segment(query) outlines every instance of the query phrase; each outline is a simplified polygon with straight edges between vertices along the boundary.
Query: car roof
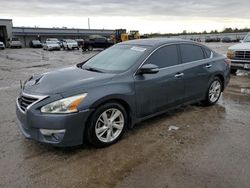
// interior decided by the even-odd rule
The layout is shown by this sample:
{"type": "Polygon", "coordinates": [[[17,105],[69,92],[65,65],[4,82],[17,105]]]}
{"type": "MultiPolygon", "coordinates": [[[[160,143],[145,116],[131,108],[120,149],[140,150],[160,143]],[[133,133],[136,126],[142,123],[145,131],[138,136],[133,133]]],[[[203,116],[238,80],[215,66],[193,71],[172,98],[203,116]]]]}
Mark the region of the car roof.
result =
{"type": "Polygon", "coordinates": [[[136,45],[149,46],[153,46],[155,47],[160,46],[165,44],[174,43],[179,43],[186,42],[195,44],[197,43],[190,40],[181,39],[173,38],[151,38],[149,39],[143,39],[131,40],[120,43],[121,44],[136,45]]]}

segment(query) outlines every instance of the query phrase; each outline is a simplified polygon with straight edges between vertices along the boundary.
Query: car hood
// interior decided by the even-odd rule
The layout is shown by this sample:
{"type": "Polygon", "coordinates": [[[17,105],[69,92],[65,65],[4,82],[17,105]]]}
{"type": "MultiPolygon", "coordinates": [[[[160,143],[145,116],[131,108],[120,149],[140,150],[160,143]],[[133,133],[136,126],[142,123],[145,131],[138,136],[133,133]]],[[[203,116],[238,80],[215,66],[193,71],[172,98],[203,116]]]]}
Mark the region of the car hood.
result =
{"type": "Polygon", "coordinates": [[[97,87],[101,85],[105,84],[110,80],[111,80],[114,75],[114,74],[103,73],[88,71],[89,70],[84,70],[75,66],[76,67],[73,67],[65,68],[32,77],[25,83],[23,91],[26,93],[35,93],[47,95],[56,94],[62,94],[65,92],[77,90],[81,90],[85,92],[87,88],[93,87],[97,87]]]}
{"type": "Polygon", "coordinates": [[[250,52],[250,42],[243,42],[245,43],[240,43],[232,46],[228,48],[231,50],[249,50],[250,52]]]}

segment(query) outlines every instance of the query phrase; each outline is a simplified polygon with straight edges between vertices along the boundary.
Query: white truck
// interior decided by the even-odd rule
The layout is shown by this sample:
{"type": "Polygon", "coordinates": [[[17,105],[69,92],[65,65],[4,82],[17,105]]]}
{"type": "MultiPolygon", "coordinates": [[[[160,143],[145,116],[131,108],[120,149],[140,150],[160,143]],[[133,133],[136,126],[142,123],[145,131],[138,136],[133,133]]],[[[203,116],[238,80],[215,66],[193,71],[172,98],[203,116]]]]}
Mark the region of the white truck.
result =
{"type": "Polygon", "coordinates": [[[250,32],[249,32],[240,43],[232,46],[228,48],[227,56],[230,60],[231,58],[231,73],[233,73],[235,74],[238,69],[245,70],[250,70],[250,32]]]}

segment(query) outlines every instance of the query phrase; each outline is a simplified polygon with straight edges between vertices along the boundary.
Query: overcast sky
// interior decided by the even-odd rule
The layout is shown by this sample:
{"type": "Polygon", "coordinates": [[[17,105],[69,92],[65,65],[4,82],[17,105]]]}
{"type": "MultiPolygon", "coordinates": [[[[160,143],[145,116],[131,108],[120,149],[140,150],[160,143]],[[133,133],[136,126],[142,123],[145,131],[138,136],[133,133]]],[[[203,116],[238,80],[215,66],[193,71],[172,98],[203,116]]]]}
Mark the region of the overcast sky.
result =
{"type": "Polygon", "coordinates": [[[114,0],[30,0],[0,0],[1,7],[0,12],[0,18],[8,18],[13,19],[14,26],[28,26],[51,27],[88,28],[88,16],[90,19],[90,27],[98,29],[102,28],[109,29],[125,28],[128,30],[138,30],[142,33],[160,32],[162,33],[171,32],[194,31],[215,30],[213,29],[221,30],[226,27],[237,27],[239,28],[250,27],[250,0],[228,0],[224,1],[214,0],[155,0],[124,0],[122,1],[114,0]]]}

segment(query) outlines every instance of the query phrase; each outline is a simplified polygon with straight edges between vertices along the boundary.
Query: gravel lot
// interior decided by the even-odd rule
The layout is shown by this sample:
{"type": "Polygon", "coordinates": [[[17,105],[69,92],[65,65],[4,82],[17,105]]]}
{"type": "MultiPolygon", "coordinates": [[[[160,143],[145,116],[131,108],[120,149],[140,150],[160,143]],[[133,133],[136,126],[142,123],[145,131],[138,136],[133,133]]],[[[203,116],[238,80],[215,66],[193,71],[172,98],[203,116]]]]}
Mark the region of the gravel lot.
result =
{"type": "MultiPolygon", "coordinates": [[[[126,187],[223,187],[227,188],[234,187],[249,187],[250,183],[250,87],[250,72],[239,72],[237,76],[232,76],[229,84],[219,101],[217,105],[211,107],[187,106],[175,110],[155,118],[140,123],[132,130],[127,132],[121,141],[110,147],[102,149],[96,149],[89,146],[79,146],[71,148],[56,148],[25,139],[17,127],[17,122],[15,114],[15,100],[18,95],[20,85],[18,81],[27,79],[30,75],[49,71],[59,68],[76,64],[90,57],[98,52],[62,51],[48,52],[41,49],[7,49],[0,52],[0,176],[0,187],[126,187]],[[181,128],[176,131],[167,131],[170,124],[181,128]]],[[[232,44],[212,43],[208,46],[225,55],[227,48],[232,44]]]]}

